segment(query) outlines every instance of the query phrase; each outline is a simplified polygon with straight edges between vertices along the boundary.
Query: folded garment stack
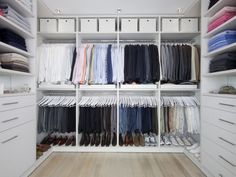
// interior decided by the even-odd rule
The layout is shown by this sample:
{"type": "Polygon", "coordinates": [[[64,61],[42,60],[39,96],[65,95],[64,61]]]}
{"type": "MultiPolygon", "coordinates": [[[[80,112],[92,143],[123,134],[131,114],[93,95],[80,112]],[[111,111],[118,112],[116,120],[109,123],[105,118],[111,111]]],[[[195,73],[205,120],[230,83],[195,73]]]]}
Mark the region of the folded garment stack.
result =
{"type": "Polygon", "coordinates": [[[220,33],[216,35],[211,38],[210,39],[208,43],[208,51],[211,52],[215,50],[226,46],[236,42],[236,30],[227,30],[225,31],[220,33]]]}
{"type": "Polygon", "coordinates": [[[0,29],[0,41],[12,46],[18,48],[22,50],[27,51],[26,43],[24,38],[19,35],[15,33],[10,30],[6,29],[0,29]]]}
{"type": "Polygon", "coordinates": [[[210,0],[210,2],[208,8],[209,9],[215,5],[219,0],[210,0]]]}
{"type": "Polygon", "coordinates": [[[21,55],[14,53],[7,53],[5,54],[0,54],[0,58],[1,66],[2,68],[7,69],[18,71],[25,72],[29,72],[29,66],[28,59],[21,55]]]}
{"type": "Polygon", "coordinates": [[[2,9],[3,15],[3,16],[7,18],[9,20],[18,25],[22,28],[30,32],[30,25],[26,18],[21,15],[10,6],[7,4],[2,4],[1,2],[0,7],[1,11],[2,9]]]}
{"type": "Polygon", "coordinates": [[[219,12],[218,12],[211,18],[210,18],[208,26],[208,32],[212,31],[213,30],[226,22],[236,16],[236,7],[228,7],[230,6],[222,8],[219,12]]]}
{"type": "Polygon", "coordinates": [[[217,56],[213,59],[211,61],[209,67],[210,73],[215,72],[223,71],[227,70],[236,69],[236,52],[228,52],[230,53],[225,53],[217,56]]]}
{"type": "Polygon", "coordinates": [[[28,10],[29,8],[31,12],[32,10],[32,0],[17,0],[23,4],[21,5],[24,5],[28,10]]]}

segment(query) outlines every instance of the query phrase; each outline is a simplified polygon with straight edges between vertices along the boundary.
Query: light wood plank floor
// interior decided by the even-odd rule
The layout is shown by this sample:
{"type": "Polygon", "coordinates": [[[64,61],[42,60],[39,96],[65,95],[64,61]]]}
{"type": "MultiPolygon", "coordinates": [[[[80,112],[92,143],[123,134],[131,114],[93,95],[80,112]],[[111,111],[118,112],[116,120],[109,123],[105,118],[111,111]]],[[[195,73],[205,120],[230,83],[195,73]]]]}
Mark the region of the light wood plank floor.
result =
{"type": "Polygon", "coordinates": [[[183,154],[143,153],[53,153],[49,158],[36,169],[30,177],[205,177],[201,171],[183,154]]]}

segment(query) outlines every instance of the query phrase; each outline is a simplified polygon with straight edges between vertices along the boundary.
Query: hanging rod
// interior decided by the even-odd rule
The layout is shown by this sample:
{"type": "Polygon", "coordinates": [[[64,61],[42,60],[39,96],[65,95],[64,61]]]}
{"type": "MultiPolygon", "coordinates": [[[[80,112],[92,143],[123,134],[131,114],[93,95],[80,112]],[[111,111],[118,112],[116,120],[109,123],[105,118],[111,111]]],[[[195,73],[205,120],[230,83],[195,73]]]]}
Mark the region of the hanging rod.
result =
{"type": "MultiPolygon", "coordinates": [[[[120,43],[156,43],[156,41],[154,40],[119,40],[120,43]]],[[[81,43],[116,43],[119,41],[115,40],[82,40],[81,43]]]]}
{"type": "Polygon", "coordinates": [[[161,43],[184,43],[191,44],[195,43],[195,40],[191,40],[181,39],[183,40],[179,39],[181,40],[162,40],[161,43]]]}
{"type": "Polygon", "coordinates": [[[44,38],[43,43],[64,43],[62,44],[67,43],[76,43],[76,40],[74,39],[45,39],[44,38]]]}

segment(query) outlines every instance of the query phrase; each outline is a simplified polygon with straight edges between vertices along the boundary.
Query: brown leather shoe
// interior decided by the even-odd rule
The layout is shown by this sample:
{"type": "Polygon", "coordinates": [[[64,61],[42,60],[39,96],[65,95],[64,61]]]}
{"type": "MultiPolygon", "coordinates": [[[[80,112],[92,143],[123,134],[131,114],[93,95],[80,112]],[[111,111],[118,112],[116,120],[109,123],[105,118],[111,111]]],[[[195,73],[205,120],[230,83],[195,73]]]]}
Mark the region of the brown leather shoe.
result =
{"type": "Polygon", "coordinates": [[[61,140],[62,140],[62,136],[58,136],[60,137],[56,137],[53,142],[53,146],[54,146],[58,145],[61,140]]]}
{"type": "Polygon", "coordinates": [[[69,137],[65,144],[65,146],[70,146],[72,143],[72,139],[73,141],[72,137],[69,137]]]}
{"type": "Polygon", "coordinates": [[[124,142],[125,146],[128,146],[129,144],[129,136],[128,132],[125,136],[125,138],[124,142]]]}
{"type": "Polygon", "coordinates": [[[51,145],[52,145],[56,138],[56,136],[50,135],[50,136],[46,143],[44,144],[51,145]]]}
{"type": "Polygon", "coordinates": [[[123,146],[124,142],[123,139],[122,134],[119,134],[119,145],[122,146],[123,146]]]}
{"type": "Polygon", "coordinates": [[[68,137],[66,136],[64,137],[63,137],[59,143],[59,146],[65,145],[66,141],[67,143],[68,137]]]}
{"type": "Polygon", "coordinates": [[[134,144],[135,146],[139,146],[140,144],[139,137],[139,133],[135,133],[134,138],[134,144]]]}
{"type": "Polygon", "coordinates": [[[37,150],[43,152],[49,151],[47,150],[51,148],[51,146],[50,145],[42,144],[37,144],[37,150]]]}
{"type": "Polygon", "coordinates": [[[143,135],[141,134],[139,134],[139,136],[140,146],[144,147],[145,145],[145,140],[143,135]]]}

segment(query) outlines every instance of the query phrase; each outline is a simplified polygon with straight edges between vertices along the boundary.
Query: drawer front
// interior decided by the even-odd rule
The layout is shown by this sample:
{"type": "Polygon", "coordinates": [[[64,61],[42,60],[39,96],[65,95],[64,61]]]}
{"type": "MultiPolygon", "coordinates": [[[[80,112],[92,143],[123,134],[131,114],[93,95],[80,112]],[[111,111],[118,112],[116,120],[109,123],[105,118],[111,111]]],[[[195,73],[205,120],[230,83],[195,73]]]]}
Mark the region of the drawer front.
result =
{"type": "Polygon", "coordinates": [[[225,168],[232,173],[236,175],[236,155],[228,151],[223,148],[222,148],[216,144],[204,137],[203,136],[201,143],[202,147],[202,151],[206,152],[215,159],[217,163],[218,163],[223,167],[225,168]]]}
{"type": "Polygon", "coordinates": [[[228,131],[232,133],[236,133],[236,115],[235,113],[225,112],[227,111],[222,111],[217,109],[205,107],[203,107],[202,110],[202,120],[206,122],[208,122],[216,126],[228,131]]]}
{"type": "Polygon", "coordinates": [[[4,131],[13,127],[20,125],[24,123],[32,120],[36,120],[36,111],[35,106],[31,106],[23,108],[13,110],[15,111],[10,111],[0,112],[0,132],[4,131]]]}
{"type": "Polygon", "coordinates": [[[203,151],[200,153],[202,153],[201,160],[203,167],[209,171],[213,176],[218,177],[235,177],[235,175],[231,173],[226,169],[219,164],[210,156],[205,152],[203,151]]]}
{"type": "Polygon", "coordinates": [[[54,33],[52,32],[57,32],[57,19],[40,19],[40,32],[50,32],[54,33]]]}
{"type": "Polygon", "coordinates": [[[180,31],[183,32],[196,32],[200,31],[198,29],[198,19],[196,18],[182,18],[184,19],[180,19],[180,31]]]}
{"type": "Polygon", "coordinates": [[[115,21],[115,19],[113,18],[101,18],[103,19],[99,19],[99,32],[109,32],[107,33],[111,32],[115,32],[115,24],[116,26],[115,21]]]}
{"type": "Polygon", "coordinates": [[[178,32],[179,30],[179,19],[177,18],[163,18],[162,21],[162,31],[165,32],[178,32]]]}
{"type": "Polygon", "coordinates": [[[215,108],[222,110],[228,111],[231,112],[235,112],[236,114],[236,99],[227,98],[219,97],[203,96],[202,99],[202,105],[205,106],[215,108]]]}
{"type": "Polygon", "coordinates": [[[22,96],[8,97],[4,97],[0,98],[0,111],[14,110],[15,109],[24,107],[29,106],[37,104],[36,103],[35,95],[30,95],[28,96],[22,96]]]}
{"type": "Polygon", "coordinates": [[[58,22],[58,32],[75,32],[75,19],[59,19],[58,22]]]}
{"type": "Polygon", "coordinates": [[[232,153],[236,154],[236,134],[231,133],[224,130],[211,124],[204,122],[202,124],[202,136],[203,136],[213,141],[220,146],[225,149],[231,152],[232,153]]]}
{"type": "Polygon", "coordinates": [[[156,28],[157,24],[156,23],[156,19],[152,18],[147,18],[145,19],[140,19],[139,26],[139,31],[142,32],[156,32],[156,28]]]}
{"type": "Polygon", "coordinates": [[[134,18],[125,18],[127,19],[122,19],[121,22],[121,31],[124,32],[137,32],[138,30],[138,19],[134,18]]]}
{"type": "Polygon", "coordinates": [[[31,167],[35,161],[36,157],[35,146],[36,148],[35,132],[36,134],[35,125],[35,121],[32,121],[16,128],[12,129],[0,134],[0,170],[1,176],[8,177],[18,177],[31,167]]]}
{"type": "Polygon", "coordinates": [[[81,25],[81,32],[97,32],[97,19],[93,18],[89,18],[85,19],[81,19],[80,23],[81,25]]]}

